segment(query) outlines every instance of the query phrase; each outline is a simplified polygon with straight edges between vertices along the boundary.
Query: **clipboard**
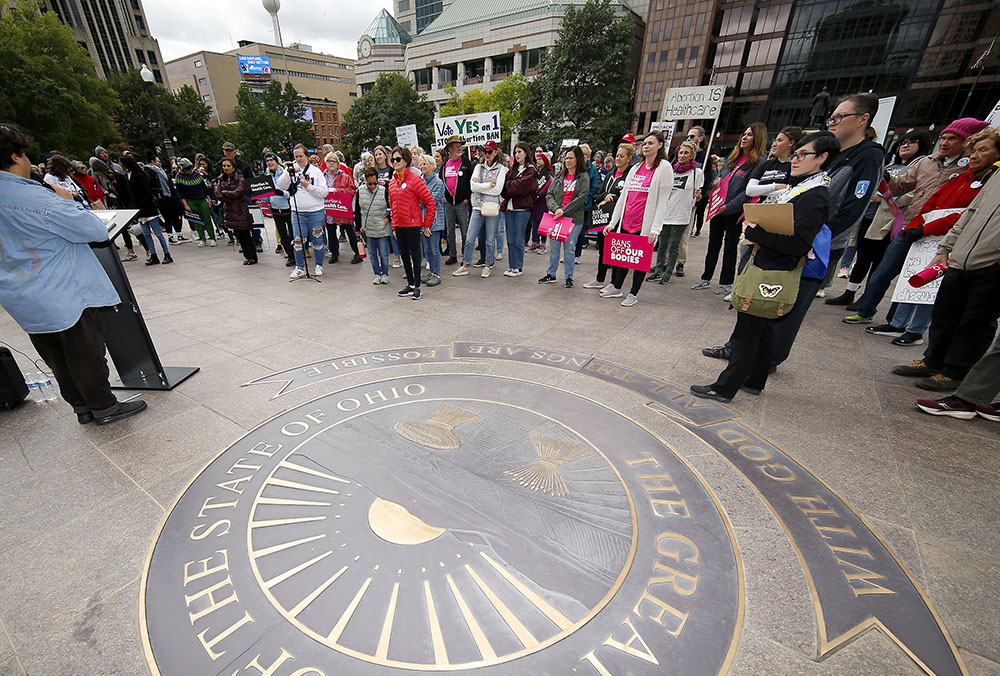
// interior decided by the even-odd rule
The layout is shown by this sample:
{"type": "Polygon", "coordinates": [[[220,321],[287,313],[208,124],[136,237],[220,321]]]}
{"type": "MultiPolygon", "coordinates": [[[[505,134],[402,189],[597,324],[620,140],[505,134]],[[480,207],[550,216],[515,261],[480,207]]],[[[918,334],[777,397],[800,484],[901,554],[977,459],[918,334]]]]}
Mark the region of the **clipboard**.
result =
{"type": "Polygon", "coordinates": [[[794,235],[793,205],[789,203],[777,204],[748,204],[744,204],[744,214],[746,222],[755,223],[767,231],[774,234],[789,235],[794,235]]]}

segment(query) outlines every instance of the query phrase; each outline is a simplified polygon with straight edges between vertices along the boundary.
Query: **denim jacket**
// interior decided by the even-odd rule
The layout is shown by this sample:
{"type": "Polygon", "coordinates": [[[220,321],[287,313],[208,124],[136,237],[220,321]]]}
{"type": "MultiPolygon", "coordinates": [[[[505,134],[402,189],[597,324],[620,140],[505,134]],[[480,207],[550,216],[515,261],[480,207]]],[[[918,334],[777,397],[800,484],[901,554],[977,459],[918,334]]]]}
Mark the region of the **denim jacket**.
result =
{"type": "Polygon", "coordinates": [[[0,170],[0,303],[27,333],[51,333],[65,330],[75,325],[85,308],[118,305],[120,299],[105,271],[87,243],[108,240],[107,228],[100,219],[77,203],[63,199],[35,182],[0,170]]]}

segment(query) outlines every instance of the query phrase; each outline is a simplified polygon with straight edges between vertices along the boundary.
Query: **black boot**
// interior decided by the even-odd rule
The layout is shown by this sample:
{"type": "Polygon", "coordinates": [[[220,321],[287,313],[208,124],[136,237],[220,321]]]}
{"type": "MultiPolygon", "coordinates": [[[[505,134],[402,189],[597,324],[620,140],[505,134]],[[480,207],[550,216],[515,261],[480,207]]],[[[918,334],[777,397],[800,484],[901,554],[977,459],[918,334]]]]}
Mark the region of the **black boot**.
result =
{"type": "Polygon", "coordinates": [[[359,254],[355,253],[354,256],[351,261],[351,264],[358,264],[362,262],[362,259],[359,254]]]}
{"type": "Polygon", "coordinates": [[[856,292],[851,290],[847,290],[842,294],[834,298],[829,298],[824,301],[826,305],[839,306],[846,306],[854,302],[856,292]]]}
{"type": "Polygon", "coordinates": [[[147,260],[145,264],[147,266],[161,264],[157,254],[153,253],[147,260]]]}

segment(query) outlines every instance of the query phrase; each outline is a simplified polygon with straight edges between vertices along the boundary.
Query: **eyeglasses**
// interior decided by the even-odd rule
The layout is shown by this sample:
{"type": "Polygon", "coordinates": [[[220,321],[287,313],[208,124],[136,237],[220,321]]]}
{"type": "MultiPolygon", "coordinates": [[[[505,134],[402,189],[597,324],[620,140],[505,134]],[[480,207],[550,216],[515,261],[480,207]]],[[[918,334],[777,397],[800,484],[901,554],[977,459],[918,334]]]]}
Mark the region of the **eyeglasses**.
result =
{"type": "Polygon", "coordinates": [[[790,155],[790,161],[800,161],[806,157],[812,155],[817,155],[820,153],[808,151],[800,151],[790,155]]]}
{"type": "Polygon", "coordinates": [[[493,154],[497,152],[496,150],[492,150],[488,149],[483,152],[488,155],[493,154]]]}
{"type": "Polygon", "coordinates": [[[833,115],[826,120],[828,126],[833,125],[837,125],[842,122],[845,118],[853,116],[857,116],[867,114],[865,113],[854,113],[833,115]]]}
{"type": "Polygon", "coordinates": [[[404,161],[402,157],[393,157],[392,160],[393,163],[400,162],[404,161]]]}
{"type": "Polygon", "coordinates": [[[914,140],[908,139],[905,139],[900,142],[900,145],[907,144],[911,144],[918,143],[914,140]]]}
{"type": "Polygon", "coordinates": [[[379,186],[377,181],[373,182],[367,182],[366,180],[366,186],[372,188],[379,186]]]}

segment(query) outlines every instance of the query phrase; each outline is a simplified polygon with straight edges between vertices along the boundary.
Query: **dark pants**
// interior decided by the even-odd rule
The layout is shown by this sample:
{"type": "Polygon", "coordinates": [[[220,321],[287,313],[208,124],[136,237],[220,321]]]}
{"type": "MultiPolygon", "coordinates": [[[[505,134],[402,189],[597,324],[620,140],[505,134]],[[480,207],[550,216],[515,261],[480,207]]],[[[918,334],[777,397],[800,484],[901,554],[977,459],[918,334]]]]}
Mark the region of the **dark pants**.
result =
{"type": "MultiPolygon", "coordinates": [[[[630,268],[618,267],[616,266],[612,268],[612,284],[619,291],[622,287],[630,268]]],[[[637,295],[641,287],[643,281],[647,273],[639,270],[632,270],[633,274],[631,288],[629,292],[633,295],[637,295]]]]}
{"type": "Polygon", "coordinates": [[[335,224],[327,225],[328,237],[331,260],[339,259],[340,247],[340,239],[336,232],[338,227],[341,233],[346,234],[351,250],[358,256],[358,241],[356,232],[353,223],[349,224],[335,224]]]}
{"type": "MultiPolygon", "coordinates": [[[[821,280],[812,278],[802,278],[796,300],[791,311],[779,319],[775,321],[773,346],[770,364],[777,367],[788,358],[792,346],[806,314],[811,306],[821,285],[821,280]]],[[[725,345],[731,351],[733,347],[733,335],[725,345]]]]}
{"type": "Polygon", "coordinates": [[[741,233],[740,214],[732,216],[728,215],[716,216],[709,222],[710,231],[708,247],[705,262],[705,269],[701,278],[710,282],[714,276],[720,250],[722,251],[722,266],[719,279],[719,285],[730,285],[734,282],[737,260],[737,249],[741,233]]]}
{"type": "MultiPolygon", "coordinates": [[[[605,235],[603,229],[597,233],[598,264],[597,271],[596,280],[600,282],[605,282],[608,271],[615,269],[604,262],[605,235]]],[[[535,230],[537,233],[537,226],[535,226],[535,230]]],[[[544,241],[544,236],[542,236],[542,240],[544,241]]]]}
{"type": "Polygon", "coordinates": [[[258,260],[256,248],[253,239],[253,235],[250,229],[234,229],[233,231],[240,243],[243,254],[246,260],[252,261],[256,262],[258,260]]]}
{"type": "Polygon", "coordinates": [[[993,340],[997,330],[997,319],[1000,314],[1000,263],[974,270],[947,269],[934,304],[929,335],[929,344],[924,356],[926,364],[932,368],[940,369],[943,374],[954,379],[962,380],[974,364],[983,356],[993,340]]]}
{"type": "Polygon", "coordinates": [[[166,234],[170,234],[174,233],[181,234],[182,224],[183,208],[179,200],[175,197],[164,196],[158,199],[158,205],[162,218],[163,226],[163,230],[166,234]]]}
{"type": "Polygon", "coordinates": [[[707,187],[703,191],[703,198],[697,202],[695,212],[696,216],[695,223],[695,233],[700,234],[702,230],[705,211],[709,200],[708,196],[710,191],[707,187]]]}
{"type": "Polygon", "coordinates": [[[857,247],[857,257],[849,278],[849,282],[859,284],[864,281],[865,277],[876,269],[881,261],[890,242],[889,235],[880,240],[865,239],[860,232],[857,247]]]}
{"type": "Polygon", "coordinates": [[[399,247],[408,286],[415,289],[419,288],[422,257],[422,243],[423,231],[421,227],[399,227],[395,229],[397,243],[399,247]]]}
{"type": "Polygon", "coordinates": [[[60,389],[61,397],[79,413],[91,411],[96,416],[110,415],[118,410],[119,404],[109,385],[109,370],[105,356],[105,326],[99,308],[86,308],[74,326],[63,331],[53,333],[29,334],[30,339],[37,352],[52,370],[60,389]]]}
{"type": "Polygon", "coordinates": [[[822,286],[823,289],[829,288],[832,284],[836,274],[837,274],[839,262],[846,250],[846,245],[845,247],[831,250],[828,268],[822,286]]]}
{"type": "Polygon", "coordinates": [[[287,211],[272,211],[272,215],[277,230],[280,243],[288,261],[294,262],[294,255],[292,241],[293,240],[292,231],[291,210],[287,211]]]}
{"type": "Polygon", "coordinates": [[[727,397],[733,397],[742,385],[760,390],[764,389],[770,368],[777,320],[762,318],[738,311],[736,324],[731,337],[732,352],[729,363],[716,380],[712,387],[720,394],[727,397]]]}
{"type": "Polygon", "coordinates": [[[592,208],[587,208],[584,213],[584,227],[577,240],[575,248],[575,257],[579,258],[582,254],[583,246],[585,244],[587,231],[592,228],[592,208]]]}

